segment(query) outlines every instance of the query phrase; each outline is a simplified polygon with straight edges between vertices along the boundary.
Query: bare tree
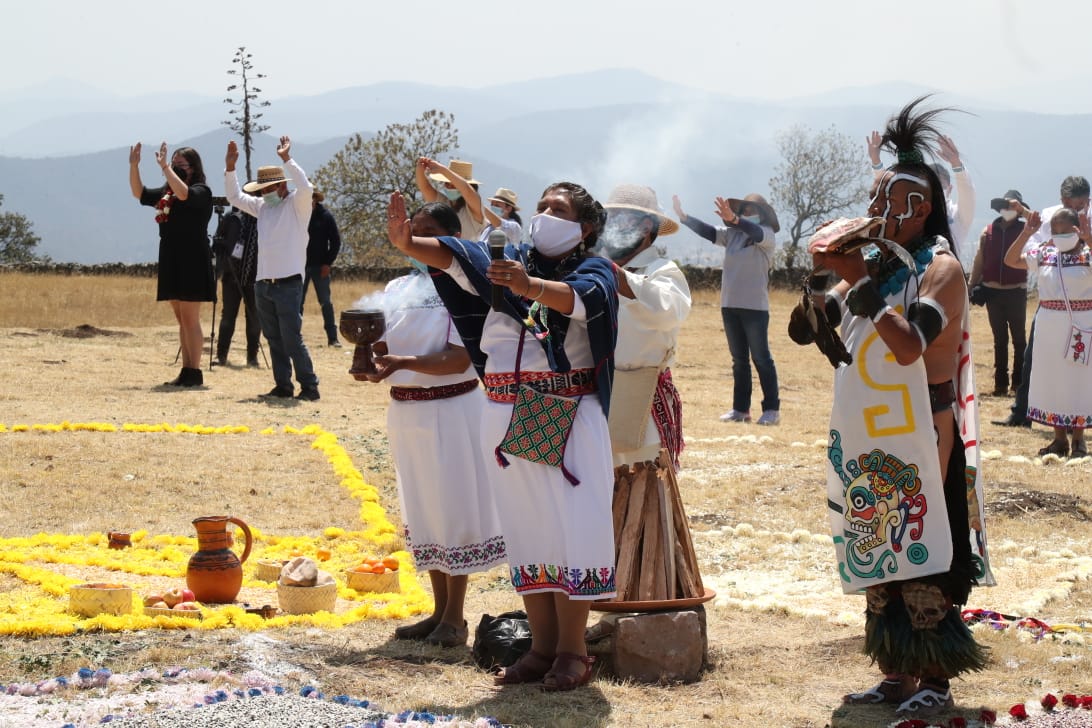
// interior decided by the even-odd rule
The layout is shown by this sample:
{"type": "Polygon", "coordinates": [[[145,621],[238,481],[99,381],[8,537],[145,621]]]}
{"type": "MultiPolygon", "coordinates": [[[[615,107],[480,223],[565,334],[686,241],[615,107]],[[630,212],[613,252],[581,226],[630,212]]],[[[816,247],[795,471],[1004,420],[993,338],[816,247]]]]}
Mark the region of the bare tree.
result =
{"type": "Polygon", "coordinates": [[[769,182],[773,204],[776,209],[786,211],[793,221],[788,231],[790,238],[785,253],[786,267],[794,267],[802,239],[809,235],[822,223],[842,213],[851,211],[867,199],[867,161],[859,145],[832,127],[813,133],[804,125],[795,125],[777,135],[777,144],[782,158],[769,182]]]}
{"type": "Polygon", "coordinates": [[[433,158],[458,148],[458,138],[453,115],[437,110],[428,110],[410,124],[390,124],[369,140],[356,133],[341,151],[314,174],[316,185],[323,190],[328,207],[338,220],[342,230],[343,250],[347,261],[367,266],[382,267],[402,262],[404,257],[387,242],[386,211],[390,193],[396,189],[404,194],[411,209],[422,202],[416,186],[414,172],[417,159],[422,156],[433,158]]]}
{"type": "Polygon", "coordinates": [[[252,54],[246,52],[245,46],[237,48],[232,63],[239,67],[227,70],[228,75],[236,76],[238,81],[226,87],[228,92],[238,92],[238,99],[230,96],[223,101],[230,106],[229,119],[222,122],[242,137],[247,181],[253,179],[251,164],[251,154],[253,147],[253,137],[271,127],[258,122],[264,113],[254,110],[270,106],[270,101],[258,100],[261,89],[253,85],[254,81],[265,78],[265,74],[253,72],[252,54]]]}

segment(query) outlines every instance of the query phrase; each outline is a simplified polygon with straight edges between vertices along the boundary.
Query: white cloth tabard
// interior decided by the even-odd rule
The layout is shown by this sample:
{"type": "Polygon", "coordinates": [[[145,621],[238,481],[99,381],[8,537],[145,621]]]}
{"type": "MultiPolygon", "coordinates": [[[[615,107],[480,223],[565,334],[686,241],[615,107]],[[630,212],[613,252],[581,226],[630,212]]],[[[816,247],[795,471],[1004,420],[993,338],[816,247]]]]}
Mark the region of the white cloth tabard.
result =
{"type": "MultiPolygon", "coordinates": [[[[494,467],[484,459],[479,431],[485,398],[480,388],[456,397],[423,401],[391,401],[387,413],[388,437],[395,466],[407,545],[419,570],[436,570],[453,575],[465,575],[505,563],[505,549],[487,472],[494,467]]],[[[392,281],[386,288],[383,307],[387,323],[384,339],[391,354],[416,355],[440,352],[450,343],[462,345],[427,275],[416,273],[392,281]]],[[[391,375],[384,383],[406,387],[432,387],[452,384],[477,378],[472,366],[463,373],[437,376],[402,370],[391,375]]]]}

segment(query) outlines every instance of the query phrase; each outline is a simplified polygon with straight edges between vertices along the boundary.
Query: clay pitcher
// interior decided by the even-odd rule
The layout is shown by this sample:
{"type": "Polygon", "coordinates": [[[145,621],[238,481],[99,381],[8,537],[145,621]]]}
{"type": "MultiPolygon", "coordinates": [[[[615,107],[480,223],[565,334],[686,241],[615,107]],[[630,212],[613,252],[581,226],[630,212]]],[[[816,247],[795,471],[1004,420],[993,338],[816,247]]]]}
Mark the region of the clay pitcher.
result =
{"type": "Polygon", "coordinates": [[[252,536],[247,524],[238,518],[227,516],[203,516],[191,521],[197,530],[198,550],[189,560],[186,578],[189,589],[193,591],[197,601],[205,603],[231,603],[239,593],[243,577],[242,563],[248,558],[252,547],[252,536]],[[246,539],[242,556],[238,558],[231,548],[234,540],[228,530],[228,523],[237,524],[243,531],[246,539]]]}

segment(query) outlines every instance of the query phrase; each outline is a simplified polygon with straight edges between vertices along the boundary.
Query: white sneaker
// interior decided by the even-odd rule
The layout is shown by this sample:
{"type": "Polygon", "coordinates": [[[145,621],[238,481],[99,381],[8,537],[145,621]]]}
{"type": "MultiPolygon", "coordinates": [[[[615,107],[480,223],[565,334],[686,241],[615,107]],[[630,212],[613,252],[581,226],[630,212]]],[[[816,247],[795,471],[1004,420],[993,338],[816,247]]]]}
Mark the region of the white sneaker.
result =
{"type": "Polygon", "coordinates": [[[740,422],[747,423],[752,421],[749,412],[738,411],[733,409],[721,415],[719,419],[723,422],[740,422]]]}
{"type": "Polygon", "coordinates": [[[779,410],[765,410],[757,421],[757,425],[770,426],[778,425],[780,421],[779,410]]]}

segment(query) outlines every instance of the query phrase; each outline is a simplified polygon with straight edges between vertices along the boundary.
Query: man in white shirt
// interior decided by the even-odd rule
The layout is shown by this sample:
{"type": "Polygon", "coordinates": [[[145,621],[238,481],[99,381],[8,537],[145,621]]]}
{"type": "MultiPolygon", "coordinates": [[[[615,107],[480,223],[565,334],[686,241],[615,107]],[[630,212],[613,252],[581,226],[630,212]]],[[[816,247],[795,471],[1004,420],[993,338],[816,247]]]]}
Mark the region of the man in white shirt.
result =
{"type": "Polygon", "coordinates": [[[301,333],[302,322],[301,307],[309,223],[312,211],[313,186],[302,169],[290,156],[291,143],[288,136],[281,136],[277,152],[285,166],[260,166],[256,181],[248,182],[241,190],[235,169],[239,154],[235,141],[229,142],[225,159],[225,194],[231,204],[256,218],[258,235],[258,250],[255,298],[263,332],[269,343],[275,386],[265,397],[290,398],[295,394],[292,379],[293,366],[301,388],[296,398],[311,401],[319,400],[318,380],[301,333]],[[287,182],[292,182],[296,189],[289,190],[287,182]]]}
{"type": "MultiPolygon", "coordinates": [[[[642,482],[667,494],[676,509],[681,507],[675,476],[683,446],[681,398],[672,381],[670,366],[674,362],[679,332],[691,309],[691,294],[683,272],[667,256],[659,237],[677,232],[679,224],[662,213],[652,188],[626,183],[615,188],[604,206],[608,215],[596,252],[614,261],[620,268],[618,334],[609,423],[615,467],[615,512],[620,508],[617,500],[645,490],[627,485],[642,482]]],[[[617,553],[617,601],[687,598],[703,594],[697,566],[676,572],[675,564],[667,564],[656,572],[677,576],[665,582],[667,594],[639,594],[638,576],[653,567],[640,563],[639,555],[630,550],[617,553]]],[[[669,533],[684,553],[693,553],[685,517],[675,518],[669,533]]],[[[624,546],[621,532],[615,534],[616,550],[624,546]]],[[[642,512],[644,523],[661,522],[642,512]]],[[[631,514],[642,510],[641,506],[624,509],[631,514]]]]}

